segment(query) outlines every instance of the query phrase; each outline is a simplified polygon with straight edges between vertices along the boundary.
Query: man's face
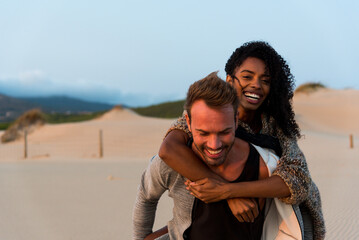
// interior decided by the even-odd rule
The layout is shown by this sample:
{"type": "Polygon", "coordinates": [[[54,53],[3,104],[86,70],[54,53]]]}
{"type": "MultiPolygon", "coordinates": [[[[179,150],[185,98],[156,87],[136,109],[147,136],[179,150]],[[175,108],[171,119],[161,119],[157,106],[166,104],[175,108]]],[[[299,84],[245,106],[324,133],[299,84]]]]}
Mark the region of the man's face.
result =
{"type": "Polygon", "coordinates": [[[219,166],[224,163],[233,145],[235,138],[235,133],[236,125],[233,108],[230,104],[217,108],[208,107],[203,100],[198,100],[192,105],[191,112],[191,119],[190,123],[187,115],[186,117],[188,126],[193,136],[194,150],[208,166],[219,166]]]}

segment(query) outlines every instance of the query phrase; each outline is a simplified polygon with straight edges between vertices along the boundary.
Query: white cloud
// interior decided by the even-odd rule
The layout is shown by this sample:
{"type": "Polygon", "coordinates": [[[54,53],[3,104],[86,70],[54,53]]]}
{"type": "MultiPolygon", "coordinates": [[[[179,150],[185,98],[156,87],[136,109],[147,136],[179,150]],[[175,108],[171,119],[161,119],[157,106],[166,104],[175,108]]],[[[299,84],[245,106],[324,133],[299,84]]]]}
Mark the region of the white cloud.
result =
{"type": "Polygon", "coordinates": [[[89,101],[103,102],[115,104],[124,104],[130,106],[143,106],[173,99],[174,95],[169,93],[156,96],[152,94],[140,92],[138,93],[124,92],[121,88],[121,86],[111,83],[106,84],[105,82],[92,82],[83,78],[74,79],[70,81],[65,81],[50,79],[42,70],[33,70],[24,72],[18,74],[18,77],[8,77],[0,76],[0,93],[3,94],[16,97],[41,97],[62,95],[81,99],[89,101]]]}
{"type": "Polygon", "coordinates": [[[30,70],[28,71],[27,71],[19,73],[17,78],[20,84],[24,84],[28,85],[32,84],[45,83],[47,80],[46,74],[43,71],[39,70],[30,70]]]}

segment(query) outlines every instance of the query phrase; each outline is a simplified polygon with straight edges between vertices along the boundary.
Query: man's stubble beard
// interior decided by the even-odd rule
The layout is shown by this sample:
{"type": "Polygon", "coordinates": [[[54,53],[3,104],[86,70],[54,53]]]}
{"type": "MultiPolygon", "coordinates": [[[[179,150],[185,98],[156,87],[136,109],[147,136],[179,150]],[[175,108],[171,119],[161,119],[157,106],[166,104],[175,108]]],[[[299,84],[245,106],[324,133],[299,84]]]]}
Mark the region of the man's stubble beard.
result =
{"type": "Polygon", "coordinates": [[[227,149],[223,149],[226,151],[224,157],[223,155],[223,160],[220,161],[222,162],[215,162],[214,165],[212,161],[210,162],[206,159],[209,158],[204,151],[205,149],[205,147],[203,147],[203,152],[201,149],[193,140],[193,143],[197,151],[196,152],[200,154],[202,159],[208,166],[212,166],[214,167],[219,166],[225,163],[230,152],[234,144],[235,140],[233,140],[233,142],[229,145],[225,145],[229,147],[224,147],[227,149]]]}

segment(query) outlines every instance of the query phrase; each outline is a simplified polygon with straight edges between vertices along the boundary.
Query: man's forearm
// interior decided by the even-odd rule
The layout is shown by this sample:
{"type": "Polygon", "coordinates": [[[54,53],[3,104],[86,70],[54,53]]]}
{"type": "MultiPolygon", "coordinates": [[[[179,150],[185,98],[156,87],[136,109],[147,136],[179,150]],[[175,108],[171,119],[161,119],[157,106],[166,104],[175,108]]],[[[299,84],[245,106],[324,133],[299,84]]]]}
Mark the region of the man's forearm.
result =
{"type": "Polygon", "coordinates": [[[152,233],[152,228],[154,223],[156,210],[158,202],[160,198],[166,189],[165,185],[166,185],[165,177],[162,178],[162,174],[167,171],[162,167],[167,167],[157,155],[151,161],[148,167],[145,171],[142,176],[137,195],[133,213],[133,239],[139,239],[143,240],[147,236],[152,233]]]}
{"type": "Polygon", "coordinates": [[[138,195],[136,201],[133,213],[133,239],[136,240],[142,240],[147,236],[152,233],[152,229],[154,222],[156,209],[157,207],[157,202],[150,202],[143,199],[143,197],[138,195]]]}

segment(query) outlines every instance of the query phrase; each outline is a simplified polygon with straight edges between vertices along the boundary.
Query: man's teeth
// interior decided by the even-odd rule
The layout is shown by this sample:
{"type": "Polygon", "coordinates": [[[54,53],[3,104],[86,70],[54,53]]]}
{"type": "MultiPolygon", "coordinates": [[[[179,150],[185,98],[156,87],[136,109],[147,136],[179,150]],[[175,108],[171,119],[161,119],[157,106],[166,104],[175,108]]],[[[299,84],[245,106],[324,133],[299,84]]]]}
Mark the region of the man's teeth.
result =
{"type": "Polygon", "coordinates": [[[259,95],[252,93],[245,93],[245,96],[251,98],[255,99],[259,99],[261,97],[259,95]]]}
{"type": "Polygon", "coordinates": [[[214,155],[219,153],[223,150],[222,149],[216,150],[215,151],[207,149],[208,152],[212,155],[214,155]]]}

